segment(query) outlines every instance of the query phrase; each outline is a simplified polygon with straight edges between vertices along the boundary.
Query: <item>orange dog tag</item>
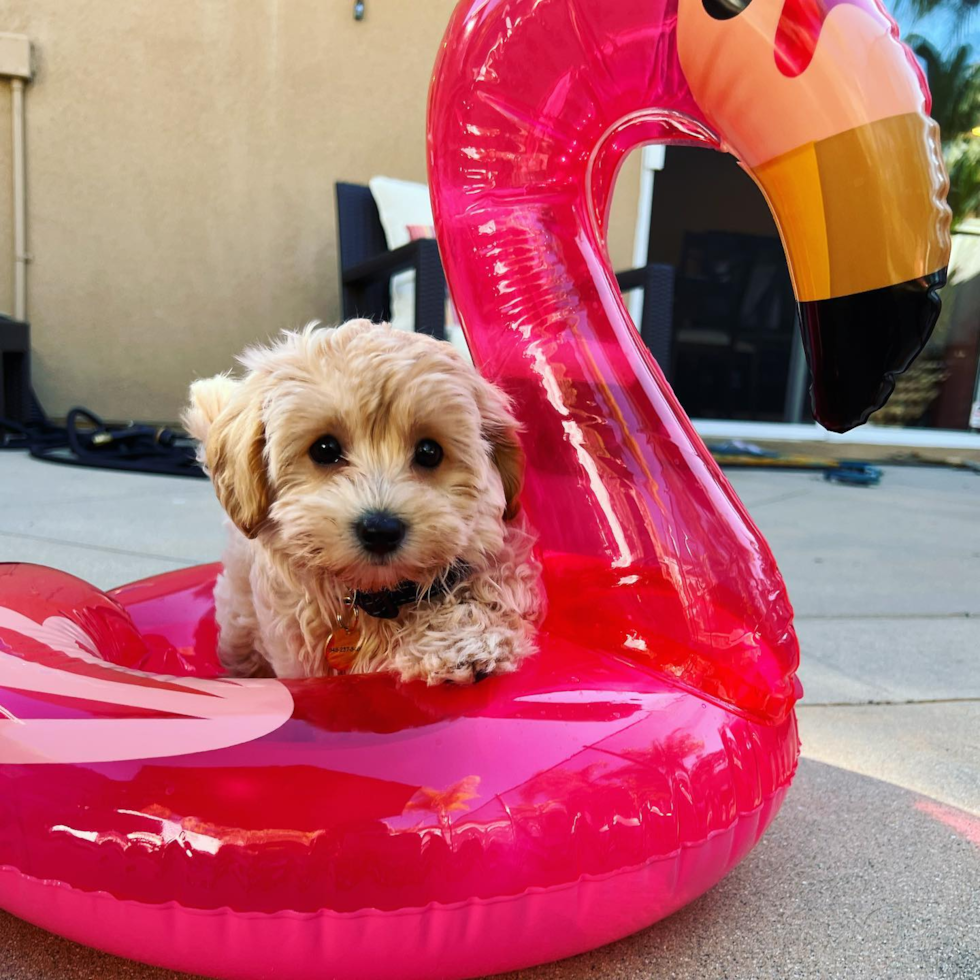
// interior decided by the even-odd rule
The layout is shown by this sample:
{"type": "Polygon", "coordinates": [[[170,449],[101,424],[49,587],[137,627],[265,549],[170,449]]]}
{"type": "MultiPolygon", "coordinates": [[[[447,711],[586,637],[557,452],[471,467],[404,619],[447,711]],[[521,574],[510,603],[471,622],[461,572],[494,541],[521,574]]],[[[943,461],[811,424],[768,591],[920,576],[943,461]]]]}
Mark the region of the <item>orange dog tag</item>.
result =
{"type": "Polygon", "coordinates": [[[355,624],[351,629],[340,627],[327,638],[324,648],[324,656],[332,669],[343,672],[349,669],[360,649],[362,640],[359,627],[355,624]]]}
{"type": "Polygon", "coordinates": [[[356,592],[351,589],[343,599],[343,611],[336,616],[336,628],[327,638],[324,648],[324,655],[330,667],[341,672],[348,671],[361,647],[362,639],[359,623],[359,611],[356,605],[356,592]]]}

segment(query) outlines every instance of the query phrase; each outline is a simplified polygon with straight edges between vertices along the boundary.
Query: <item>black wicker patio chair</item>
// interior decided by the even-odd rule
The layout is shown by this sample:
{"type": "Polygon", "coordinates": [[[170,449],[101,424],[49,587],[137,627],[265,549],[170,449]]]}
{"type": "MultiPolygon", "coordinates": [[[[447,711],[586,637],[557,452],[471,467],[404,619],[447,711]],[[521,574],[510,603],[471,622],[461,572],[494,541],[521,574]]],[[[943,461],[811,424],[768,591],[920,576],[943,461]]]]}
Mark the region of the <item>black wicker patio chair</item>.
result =
{"type": "MultiPolygon", "coordinates": [[[[390,281],[393,276],[408,269],[415,269],[415,329],[441,339],[445,339],[445,312],[446,284],[436,241],[422,238],[395,250],[389,250],[374,198],[368,186],[337,182],[336,193],[341,294],[344,319],[363,317],[379,321],[391,319],[390,281]]],[[[617,280],[623,292],[642,288],[644,296],[640,335],[669,379],[670,373],[674,271],[670,265],[650,264],[644,267],[617,273],[617,280]]]]}

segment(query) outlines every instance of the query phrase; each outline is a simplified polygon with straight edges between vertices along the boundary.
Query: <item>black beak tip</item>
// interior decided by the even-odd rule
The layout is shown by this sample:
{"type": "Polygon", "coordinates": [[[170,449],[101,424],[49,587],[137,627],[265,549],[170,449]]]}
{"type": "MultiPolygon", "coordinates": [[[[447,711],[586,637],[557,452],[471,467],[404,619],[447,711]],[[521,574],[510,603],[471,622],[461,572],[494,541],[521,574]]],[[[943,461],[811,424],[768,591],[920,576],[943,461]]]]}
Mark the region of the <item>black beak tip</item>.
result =
{"type": "Polygon", "coordinates": [[[887,402],[895,387],[895,379],[908,368],[925,346],[938,319],[941,307],[938,291],[946,282],[946,268],[925,277],[871,291],[800,304],[804,344],[813,379],[811,390],[813,416],[828,430],[842,433],[862,424],[887,402]]]}

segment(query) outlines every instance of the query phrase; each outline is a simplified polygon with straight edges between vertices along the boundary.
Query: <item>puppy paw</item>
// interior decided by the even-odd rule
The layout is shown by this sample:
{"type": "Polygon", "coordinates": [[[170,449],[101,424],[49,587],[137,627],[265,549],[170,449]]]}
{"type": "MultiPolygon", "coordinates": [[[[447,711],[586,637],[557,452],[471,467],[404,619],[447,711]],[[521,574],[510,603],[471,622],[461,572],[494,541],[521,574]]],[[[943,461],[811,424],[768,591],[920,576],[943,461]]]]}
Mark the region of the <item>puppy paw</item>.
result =
{"type": "Polygon", "coordinates": [[[518,637],[510,630],[487,630],[481,635],[452,643],[441,657],[426,658],[421,676],[430,686],[444,683],[471,684],[495,674],[514,672],[520,659],[518,652],[518,637]]]}
{"type": "Polygon", "coordinates": [[[478,622],[482,618],[477,615],[461,628],[442,631],[430,630],[406,637],[393,658],[391,666],[403,680],[424,680],[429,686],[449,683],[463,685],[475,683],[492,675],[513,672],[523,658],[534,649],[525,630],[497,623],[478,622]]]}

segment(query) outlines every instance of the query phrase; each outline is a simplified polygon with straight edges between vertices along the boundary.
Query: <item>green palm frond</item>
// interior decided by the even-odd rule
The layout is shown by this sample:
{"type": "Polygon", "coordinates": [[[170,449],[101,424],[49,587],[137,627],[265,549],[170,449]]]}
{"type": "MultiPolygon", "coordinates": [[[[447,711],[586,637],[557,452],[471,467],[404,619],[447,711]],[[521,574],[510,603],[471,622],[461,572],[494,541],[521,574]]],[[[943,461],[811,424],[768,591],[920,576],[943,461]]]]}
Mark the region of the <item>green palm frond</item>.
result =
{"type": "Polygon", "coordinates": [[[977,213],[980,208],[980,138],[960,138],[953,141],[944,148],[944,156],[949,175],[950,185],[947,201],[953,213],[953,221],[954,227],[966,217],[977,213]]]}
{"type": "Polygon", "coordinates": [[[959,46],[947,57],[928,40],[917,35],[912,35],[905,40],[924,64],[933,102],[932,116],[939,123],[943,140],[950,140],[970,131],[980,123],[980,64],[974,63],[971,45],[964,44],[959,46]]]}
{"type": "Polygon", "coordinates": [[[974,127],[980,126],[980,64],[975,63],[971,45],[960,45],[946,55],[928,40],[913,34],[905,40],[924,64],[932,98],[932,115],[940,127],[944,158],[950,178],[948,202],[953,213],[953,227],[980,208],[980,138],[973,135],[974,127]]]}
{"type": "Polygon", "coordinates": [[[908,11],[917,17],[924,17],[940,8],[944,8],[952,13],[957,24],[962,25],[968,24],[980,6],[980,0],[900,0],[896,5],[896,9],[908,11]]]}

